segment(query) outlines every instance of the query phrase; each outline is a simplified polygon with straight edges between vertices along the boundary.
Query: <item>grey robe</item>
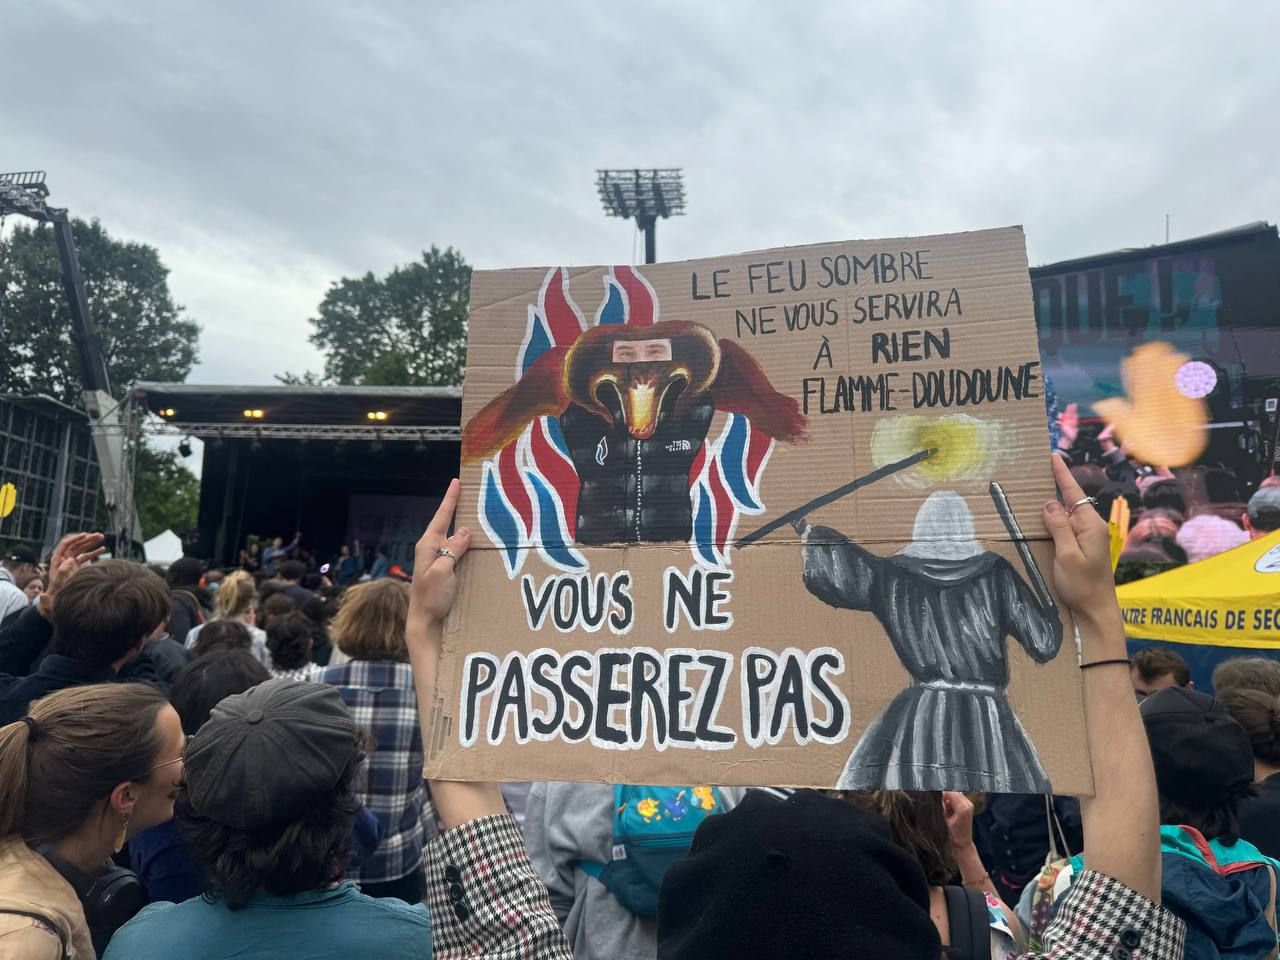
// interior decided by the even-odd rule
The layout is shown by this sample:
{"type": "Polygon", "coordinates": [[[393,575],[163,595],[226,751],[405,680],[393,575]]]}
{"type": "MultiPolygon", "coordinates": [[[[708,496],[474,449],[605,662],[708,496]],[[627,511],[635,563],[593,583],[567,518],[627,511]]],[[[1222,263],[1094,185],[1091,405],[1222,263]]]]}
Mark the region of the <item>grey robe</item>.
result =
{"type": "Polygon", "coordinates": [[[804,581],[810,593],[834,607],[875,613],[914,684],[896,696],[866,731],[853,752],[837,785],[842,789],[966,790],[1029,793],[1051,793],[1049,781],[1032,743],[1004,696],[1009,677],[1005,640],[1010,635],[1040,664],[1056,656],[1064,636],[1056,608],[1041,605],[1029,586],[1006,559],[988,551],[957,559],[874,555],[830,528],[810,527],[804,537],[804,581]]]}

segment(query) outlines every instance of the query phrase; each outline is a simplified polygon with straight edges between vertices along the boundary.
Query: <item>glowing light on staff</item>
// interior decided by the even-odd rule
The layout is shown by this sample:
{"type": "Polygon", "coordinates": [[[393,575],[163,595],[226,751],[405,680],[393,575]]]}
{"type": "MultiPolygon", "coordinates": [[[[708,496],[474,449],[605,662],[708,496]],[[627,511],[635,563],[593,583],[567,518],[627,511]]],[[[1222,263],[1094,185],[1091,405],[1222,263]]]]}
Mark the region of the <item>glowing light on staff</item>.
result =
{"type": "Polygon", "coordinates": [[[894,475],[896,482],[910,487],[923,488],[943,483],[965,480],[989,480],[1004,454],[1012,445],[1008,423],[997,419],[980,419],[964,414],[954,414],[940,417],[905,416],[879,421],[872,434],[871,451],[873,462],[879,467],[901,460],[921,450],[933,449],[934,453],[913,468],[894,475]]]}

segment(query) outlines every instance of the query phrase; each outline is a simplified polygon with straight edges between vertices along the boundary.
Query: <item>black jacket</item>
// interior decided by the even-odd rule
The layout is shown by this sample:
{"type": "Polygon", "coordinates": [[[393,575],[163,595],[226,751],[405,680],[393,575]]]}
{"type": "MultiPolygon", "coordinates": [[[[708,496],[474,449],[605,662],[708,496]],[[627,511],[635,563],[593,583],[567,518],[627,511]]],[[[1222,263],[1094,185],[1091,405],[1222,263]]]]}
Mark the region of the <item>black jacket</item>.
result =
{"type": "Polygon", "coordinates": [[[117,677],[110,667],[98,667],[79,660],[55,654],[44,658],[36,672],[26,677],[5,677],[0,682],[3,691],[0,695],[0,725],[11,723],[22,717],[26,712],[30,703],[56,691],[80,685],[112,681],[117,677]]]}
{"type": "Polygon", "coordinates": [[[8,688],[11,681],[24,677],[31,672],[52,637],[52,625],[32,606],[6,619],[0,630],[0,692],[8,688]]]}
{"type": "Polygon", "coordinates": [[[614,410],[613,424],[575,404],[559,420],[581,483],[578,502],[576,543],[585,544],[689,541],[692,529],[689,471],[703,444],[715,409],[709,397],[677,413],[674,403],[665,404],[653,437],[638,441],[630,434],[620,409],[614,410]]]}

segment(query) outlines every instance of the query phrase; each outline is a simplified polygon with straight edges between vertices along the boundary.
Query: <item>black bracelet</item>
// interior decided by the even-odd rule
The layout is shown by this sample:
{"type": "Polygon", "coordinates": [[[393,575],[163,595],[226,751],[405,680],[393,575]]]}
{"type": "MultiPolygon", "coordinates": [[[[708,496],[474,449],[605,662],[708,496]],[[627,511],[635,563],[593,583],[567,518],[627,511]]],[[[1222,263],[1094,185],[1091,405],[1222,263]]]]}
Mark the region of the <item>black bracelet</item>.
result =
{"type": "Polygon", "coordinates": [[[1079,668],[1082,670],[1093,667],[1112,664],[1123,664],[1130,667],[1131,663],[1128,658],[1112,658],[1099,660],[1081,664],[1079,668]]]}

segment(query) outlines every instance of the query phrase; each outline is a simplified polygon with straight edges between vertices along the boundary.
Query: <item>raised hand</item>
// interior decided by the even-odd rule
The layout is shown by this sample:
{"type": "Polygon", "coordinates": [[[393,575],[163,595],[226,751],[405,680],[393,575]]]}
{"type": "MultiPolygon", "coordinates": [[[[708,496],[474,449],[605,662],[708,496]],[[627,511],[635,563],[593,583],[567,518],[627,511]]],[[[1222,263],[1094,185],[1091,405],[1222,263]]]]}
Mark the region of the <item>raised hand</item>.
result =
{"type": "Polygon", "coordinates": [[[49,577],[47,589],[41,596],[37,609],[44,615],[48,615],[56,601],[57,594],[75,572],[85,565],[94,561],[106,551],[103,534],[97,533],[72,533],[62,538],[53,551],[49,565],[49,577]]]}
{"type": "Polygon", "coordinates": [[[460,528],[450,537],[448,531],[456,510],[460,492],[459,480],[453,479],[435,515],[416,546],[414,572],[411,590],[410,617],[435,623],[442,623],[451,609],[456,595],[456,566],[470,546],[470,532],[465,528],[460,528]]]}
{"type": "Polygon", "coordinates": [[[1058,448],[1065,451],[1071,449],[1075,444],[1079,434],[1080,420],[1077,403],[1071,403],[1058,415],[1057,422],[1059,430],[1058,448]]]}
{"type": "Polygon", "coordinates": [[[943,810],[952,844],[956,849],[965,849],[973,844],[974,805],[964,793],[953,791],[947,791],[942,794],[943,810]]]}
{"type": "Polygon", "coordinates": [[[1084,499],[1085,495],[1064,461],[1054,454],[1051,458],[1055,481],[1063,499],[1063,504],[1055,500],[1046,503],[1043,510],[1044,525],[1055,542],[1054,576],[1057,589],[1063,602],[1078,618],[1118,610],[1110,562],[1109,532],[1106,523],[1090,503],[1071,506],[1084,499]]]}

